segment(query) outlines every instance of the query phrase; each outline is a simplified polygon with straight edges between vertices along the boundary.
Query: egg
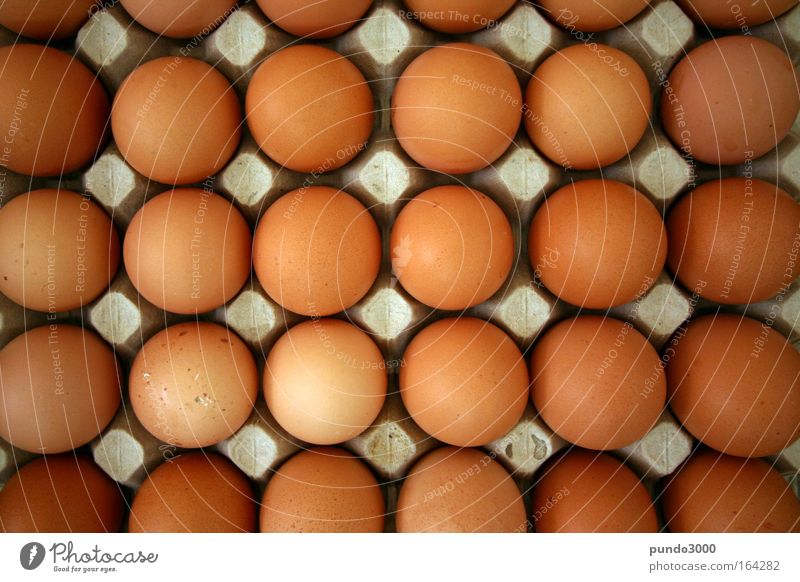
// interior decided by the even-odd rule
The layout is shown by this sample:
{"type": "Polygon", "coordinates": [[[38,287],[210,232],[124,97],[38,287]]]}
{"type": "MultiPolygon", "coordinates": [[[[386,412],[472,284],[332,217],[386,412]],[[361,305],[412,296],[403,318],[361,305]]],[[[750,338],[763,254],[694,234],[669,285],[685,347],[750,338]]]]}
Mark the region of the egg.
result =
{"type": "Polygon", "coordinates": [[[268,408],[280,425],[288,432],[300,440],[319,445],[337,444],[354,438],[372,424],[383,406],[387,390],[387,375],[385,362],[380,350],[366,333],[346,322],[333,319],[313,319],[294,326],[281,336],[269,352],[264,372],[263,389],[268,408]]]}
{"type": "Polygon", "coordinates": [[[451,174],[462,174],[479,170],[495,162],[509,147],[518,129],[522,113],[522,100],[520,87],[512,69],[503,58],[488,48],[468,43],[452,43],[429,49],[413,60],[403,72],[393,92],[391,117],[393,130],[402,148],[417,164],[436,171],[451,174]]]}
{"type": "Polygon", "coordinates": [[[414,465],[403,483],[398,497],[396,520],[398,533],[446,532],[455,533],[525,533],[528,527],[525,508],[519,489],[510,475],[493,457],[477,449],[458,449],[454,447],[441,447],[427,454],[414,465]]]}
{"type": "Polygon", "coordinates": [[[79,61],[56,49],[32,44],[16,44],[0,48],[0,126],[5,128],[3,154],[0,158],[0,165],[18,173],[34,176],[56,176],[74,171],[86,165],[97,155],[106,139],[106,126],[110,107],[106,92],[94,74],[79,61]]]}
{"type": "Polygon", "coordinates": [[[524,122],[528,135],[536,148],[552,161],[568,169],[588,170],[607,166],[622,159],[638,144],[648,127],[652,104],[648,81],[639,65],[627,54],[615,48],[593,42],[571,46],[554,53],[537,68],[526,89],[524,122]]]}
{"type": "Polygon", "coordinates": [[[371,288],[378,274],[381,260],[381,238],[377,225],[368,210],[356,199],[343,191],[327,187],[304,187],[285,194],[272,204],[262,216],[255,233],[253,252],[253,263],[259,281],[269,296],[286,309],[303,315],[322,316],[335,314],[356,304],[371,288]]]}
{"type": "Polygon", "coordinates": [[[120,0],[121,4],[133,19],[156,34],[174,38],[186,38],[208,34],[220,25],[228,15],[236,10],[236,0],[162,0],[120,0]]]}
{"type": "MultiPolygon", "coordinates": [[[[621,26],[642,12],[649,4],[649,0],[604,0],[600,3],[596,0],[539,0],[535,3],[540,6],[547,15],[557,23],[568,30],[575,30],[589,33],[609,30],[621,26]]],[[[669,24],[662,22],[666,29],[669,30],[669,24]]]]}
{"type": "Polygon", "coordinates": [[[48,189],[29,192],[16,197],[0,208],[0,246],[4,251],[0,256],[0,292],[19,304],[38,311],[53,313],[80,308],[88,304],[106,290],[118,267],[120,258],[120,244],[118,235],[109,217],[89,197],[65,190],[48,189]]]}
{"type": "Polygon", "coordinates": [[[8,343],[0,352],[0,437],[17,447],[30,452],[52,454],[71,450],[91,441],[108,425],[120,405],[121,397],[119,371],[114,351],[94,333],[76,326],[58,323],[52,323],[28,331],[8,343]]]}
{"type": "Polygon", "coordinates": [[[75,36],[81,26],[86,23],[92,14],[100,9],[100,2],[96,0],[49,0],[45,2],[26,0],[4,0],[0,6],[0,25],[5,27],[21,35],[41,41],[58,40],[75,36]]]}
{"type": "Polygon", "coordinates": [[[373,127],[374,117],[374,100],[366,80],[357,67],[339,53],[321,46],[311,45],[294,45],[270,55],[258,68],[248,86],[246,97],[247,124],[260,148],[278,164],[299,172],[318,174],[336,169],[346,164],[364,150],[373,127]]]}
{"type": "Polygon", "coordinates": [[[741,28],[743,32],[750,28],[773,20],[797,5],[797,0],[752,0],[748,2],[721,2],[717,0],[676,0],[680,7],[691,17],[696,21],[712,28],[729,29],[741,28]]]}
{"type": "Polygon", "coordinates": [[[773,184],[756,179],[736,177],[707,182],[683,197],[672,209],[667,220],[669,243],[668,265],[686,288],[702,297],[724,304],[739,304],[763,301],[787,289],[800,273],[800,264],[796,261],[797,249],[800,244],[800,206],[784,191],[773,184]]]}
{"type": "Polygon", "coordinates": [[[595,179],[573,182],[550,195],[534,216],[529,233],[529,257],[534,272],[548,290],[569,303],[586,308],[606,308],[627,303],[641,297],[652,287],[663,268],[667,254],[667,234],[659,212],[646,197],[628,185],[612,180],[595,179]]]}
{"type": "Polygon", "coordinates": [[[195,448],[215,444],[232,435],[242,426],[252,412],[258,389],[258,376],[254,358],[242,340],[231,331],[219,325],[205,322],[190,322],[171,326],[158,333],[145,343],[135,358],[130,371],[129,390],[134,413],[145,428],[159,440],[177,447],[195,448]]]}
{"type": "Polygon", "coordinates": [[[666,392],[665,374],[657,353],[644,336],[629,323],[602,316],[581,316],[561,322],[550,328],[534,346],[531,362],[531,397],[542,419],[561,437],[576,445],[592,450],[613,450],[632,444],[646,435],[661,415],[665,404],[666,392]]]}
{"type": "Polygon", "coordinates": [[[800,503],[787,482],[766,461],[759,459],[742,459],[700,449],[669,478],[662,496],[664,516],[669,530],[676,533],[777,533],[800,532],[800,503]]]}
{"type": "Polygon", "coordinates": [[[348,30],[362,18],[372,4],[372,0],[257,0],[259,7],[270,20],[286,31],[297,36],[306,37],[314,39],[323,39],[336,36],[348,30]]]}
{"type": "Polygon", "coordinates": [[[696,318],[678,330],[665,351],[670,406],[685,429],[709,446],[719,451],[736,456],[764,456],[776,454],[800,437],[800,355],[780,332],[755,320],[735,315],[719,314],[696,318]]]}
{"type": "Polygon", "coordinates": [[[175,189],[161,194],[148,201],[134,216],[127,230],[123,247],[125,268],[133,284],[141,295],[159,308],[175,313],[192,314],[210,311],[219,307],[234,297],[246,282],[250,273],[251,237],[249,227],[240,212],[226,199],[206,189],[175,189]]]}
{"type": "Polygon", "coordinates": [[[571,449],[565,454],[554,457],[540,469],[535,480],[532,497],[533,514],[536,532],[543,533],[658,533],[658,520],[652,499],[639,478],[626,466],[609,455],[580,449],[571,449]]]}
{"type": "Polygon", "coordinates": [[[799,80],[793,65],[787,54],[771,43],[749,35],[723,37],[705,43],[694,49],[677,64],[669,75],[661,100],[661,114],[664,130],[673,142],[685,155],[710,164],[737,164],[760,157],[774,148],[789,132],[800,109],[799,80]]]}
{"type": "Polygon", "coordinates": [[[515,4],[515,0],[403,0],[410,13],[428,27],[441,32],[457,34],[472,32],[492,26],[515,4]]]}
{"type": "Polygon", "coordinates": [[[481,192],[462,186],[441,186],[424,191],[409,202],[399,214],[391,230],[391,256],[393,272],[405,290],[422,303],[435,308],[449,310],[460,310],[482,303],[497,292],[506,280],[515,260],[515,248],[511,225],[501,208],[490,198],[481,192]]]}
{"type": "Polygon", "coordinates": [[[327,533],[379,533],[383,531],[385,508],[383,495],[374,476],[366,464],[346,451],[333,447],[318,447],[297,453],[282,465],[271,478],[264,492],[261,506],[260,525],[261,532],[286,533],[304,532],[327,533]]]}
{"type": "Polygon", "coordinates": [[[238,99],[227,79],[213,67],[197,59],[175,56],[158,58],[142,64],[127,76],[117,92],[112,109],[111,126],[116,144],[127,162],[138,172],[150,179],[169,184],[188,184],[201,181],[223,169],[238,147],[241,135],[242,114],[238,99]]]}
{"type": "Polygon", "coordinates": [[[404,403],[415,422],[428,434],[446,443],[458,446],[481,446],[507,434],[520,419],[527,403],[528,387],[528,374],[520,350],[500,328],[482,320],[464,317],[443,319],[428,326],[417,334],[405,350],[400,375],[400,392],[404,403]]]}
{"type": "Polygon", "coordinates": [[[128,528],[130,533],[228,533],[251,532],[256,531],[257,509],[252,485],[241,471],[229,460],[215,453],[196,452],[182,455],[164,462],[151,473],[138,490],[132,502],[128,528]]]}
{"type": "Polygon", "coordinates": [[[70,453],[36,458],[21,468],[11,478],[0,492],[0,533],[113,533],[120,531],[125,507],[125,502],[118,485],[87,457],[81,454],[70,453]]]}

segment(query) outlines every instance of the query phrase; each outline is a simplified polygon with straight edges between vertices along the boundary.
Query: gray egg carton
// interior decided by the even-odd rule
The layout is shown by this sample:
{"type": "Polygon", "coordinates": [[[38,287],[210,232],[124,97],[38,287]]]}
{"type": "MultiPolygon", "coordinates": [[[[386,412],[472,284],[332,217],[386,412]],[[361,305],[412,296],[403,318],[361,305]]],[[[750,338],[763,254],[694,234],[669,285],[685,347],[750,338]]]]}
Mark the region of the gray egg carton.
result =
{"type": "MultiPolygon", "coordinates": [[[[390,396],[372,427],[343,446],[364,459],[381,479],[387,498],[387,530],[392,531],[397,488],[413,463],[440,443],[422,431],[408,415],[398,394],[398,366],[408,341],[426,324],[452,314],[430,309],[410,297],[392,276],[388,241],[392,223],[405,202],[427,188],[457,181],[417,166],[399,147],[390,124],[390,99],[395,82],[409,62],[433,45],[456,41],[474,42],[494,49],[512,65],[524,89],[532,71],[555,50],[580,41],[551,23],[535,6],[521,1],[494,27],[467,35],[438,34],[407,18],[400,0],[377,0],[365,18],[349,31],[322,44],[350,57],[369,81],[376,101],[376,122],[367,149],[345,167],[315,178],[284,169],[262,154],[245,128],[243,141],[228,165],[204,184],[232,200],[254,228],[259,214],[282,194],[305,185],[326,185],[345,189],[370,209],[382,232],[385,260],[376,284],[358,304],[340,314],[371,334],[388,362],[390,396]]],[[[495,297],[463,313],[492,321],[510,335],[527,356],[535,339],[555,322],[578,313],[577,308],[555,298],[534,278],[526,253],[527,227],[544,196],[573,180],[605,176],[634,185],[663,212],[693,183],[744,173],[744,167],[692,166],[665,136],[655,115],[644,137],[628,157],[599,171],[565,171],[536,152],[522,127],[509,150],[488,169],[456,177],[459,182],[485,192],[504,209],[514,229],[518,259],[512,274],[495,297]]],[[[184,41],[159,37],[135,23],[118,4],[97,12],[80,31],[71,50],[98,75],[112,96],[123,80],[140,63],[164,55],[189,56],[207,61],[228,77],[242,99],[257,65],[274,50],[302,41],[273,26],[253,2],[245,2],[209,37],[184,41]]],[[[108,211],[121,234],[145,200],[171,187],[146,179],[128,165],[112,142],[88,169],[61,178],[41,179],[7,173],[5,198],[36,188],[57,186],[87,192],[108,211]]],[[[667,71],[684,54],[708,38],[671,0],[653,0],[650,7],[623,27],[595,35],[595,40],[623,49],[643,67],[657,100],[661,71],[667,71]]],[[[59,313],[59,320],[85,324],[113,346],[127,370],[143,342],[168,325],[192,318],[163,312],[139,296],[122,267],[106,292],[81,312],[59,313]]],[[[89,446],[96,462],[115,480],[134,491],[154,468],[181,451],[156,439],[143,428],[128,405],[122,407],[108,428],[89,446]]],[[[246,425],[214,448],[230,459],[261,488],[284,460],[306,445],[281,430],[260,398],[246,425]]],[[[229,326],[251,347],[262,370],[270,346],[289,327],[304,319],[277,306],[253,277],[230,303],[200,318],[229,326]]],[[[636,302],[609,310],[607,314],[630,322],[659,350],[686,319],[719,307],[693,298],[665,271],[646,295],[636,302]]],[[[527,498],[538,467],[568,444],[547,428],[530,403],[521,420],[507,435],[483,447],[512,473],[527,498]]],[[[613,453],[643,477],[652,492],[658,479],[675,471],[696,445],[667,409],[654,428],[640,441],[613,453]]],[[[754,176],[777,183],[797,198],[800,191],[800,122],[778,148],[752,164],[754,176]]],[[[755,34],[787,48],[796,64],[800,58],[800,5],[771,23],[752,29],[755,34]]],[[[0,347],[25,330],[44,323],[46,315],[26,310],[0,295],[0,347]]],[[[779,306],[775,326],[795,343],[800,341],[800,289],[795,282],[779,306]]],[[[34,456],[0,441],[0,487],[15,469],[34,456]]],[[[790,480],[800,471],[800,440],[770,461],[790,480]]],[[[748,306],[725,306],[723,310],[766,319],[775,301],[748,306]]],[[[0,46],[16,41],[16,35],[0,29],[0,46]]]]}

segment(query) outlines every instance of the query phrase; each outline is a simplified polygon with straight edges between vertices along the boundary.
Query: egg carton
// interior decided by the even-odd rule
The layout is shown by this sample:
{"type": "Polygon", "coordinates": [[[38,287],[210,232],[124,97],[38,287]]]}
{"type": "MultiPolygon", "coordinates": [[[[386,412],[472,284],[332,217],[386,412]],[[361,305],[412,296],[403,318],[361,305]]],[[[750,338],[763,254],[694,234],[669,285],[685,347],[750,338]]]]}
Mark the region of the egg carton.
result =
{"type": "MultiPolygon", "coordinates": [[[[518,262],[503,288],[489,300],[462,313],[494,322],[511,336],[527,356],[536,338],[555,322],[578,313],[577,308],[555,298],[535,279],[526,254],[528,225],[545,196],[573,180],[604,177],[629,183],[647,196],[662,213],[695,183],[744,173],[744,167],[716,167],[687,161],[665,136],[656,117],[640,142],[627,158],[598,171],[565,171],[537,153],[522,127],[507,152],[488,169],[452,178],[419,167],[402,151],[390,127],[390,103],[393,87],[406,66],[429,47],[453,41],[473,42],[494,49],[510,63],[524,87],[532,71],[555,50],[581,41],[553,24],[534,5],[521,1],[493,27],[467,35],[437,34],[408,17],[400,0],[377,0],[365,18],[346,33],[322,43],[352,59],[368,80],[376,100],[376,123],[366,151],[341,169],[314,177],[282,168],[260,152],[246,128],[240,147],[227,166],[203,184],[234,201],[253,228],[262,211],[284,193],[303,186],[324,185],[345,189],[370,209],[382,232],[384,262],[375,285],[360,302],[340,315],[370,333],[386,357],[390,394],[374,425],[343,446],[364,459],[379,476],[387,499],[387,531],[391,531],[399,482],[422,455],[440,444],[411,420],[398,394],[398,372],[406,345],[417,331],[435,320],[458,313],[436,311],[414,300],[391,275],[389,236],[392,223],[407,200],[434,185],[461,183],[485,192],[503,208],[513,226],[518,262]]],[[[272,25],[253,2],[243,2],[210,36],[182,41],[159,37],[138,25],[115,3],[94,14],[72,45],[64,46],[95,71],[112,96],[124,78],[142,62],[162,56],[193,57],[206,61],[227,76],[242,99],[257,65],[273,51],[301,41],[272,25]]],[[[800,346],[800,286],[794,284],[781,302],[721,307],[693,297],[665,271],[641,299],[606,312],[635,326],[658,350],[691,315],[720,309],[773,321],[779,330],[800,346]]],[[[112,142],[88,169],[58,178],[32,178],[7,172],[3,200],[35,188],[58,186],[88,193],[108,211],[121,234],[144,201],[171,187],[147,179],[128,165],[112,142]]],[[[623,49],[641,65],[656,96],[662,77],[681,56],[708,38],[672,0],[653,0],[650,7],[623,27],[592,36],[593,40],[623,49]]],[[[193,318],[164,312],[140,297],[121,266],[109,289],[87,308],[58,315],[58,320],[80,324],[97,332],[114,347],[126,372],[144,342],[166,326],[193,318]]],[[[87,447],[100,467],[120,484],[134,491],[154,468],[182,451],[149,435],[128,406],[123,406],[103,433],[87,447]]],[[[274,421],[261,396],[245,426],[214,447],[229,458],[261,488],[285,459],[307,445],[291,437],[274,421]]],[[[226,325],[239,334],[254,352],[261,370],[270,347],[286,329],[304,319],[277,306],[253,277],[230,303],[199,318],[226,325]]],[[[538,467],[568,444],[550,430],[529,403],[521,420],[507,435],[483,447],[512,473],[527,498],[538,467]]],[[[652,491],[657,480],[673,472],[688,456],[696,444],[667,409],[652,430],[638,442],[612,453],[641,475],[652,491]]],[[[753,162],[753,175],[778,184],[797,198],[800,193],[800,120],[776,150],[753,162]]],[[[753,29],[753,33],[787,48],[796,64],[800,59],[800,5],[775,21],[753,29]]],[[[0,347],[24,331],[47,321],[44,314],[26,310],[0,295],[0,347]]],[[[13,471],[34,456],[0,441],[0,487],[13,471]]],[[[800,440],[770,461],[790,480],[800,472],[800,440]]],[[[14,42],[17,36],[0,29],[0,46],[14,42]]]]}

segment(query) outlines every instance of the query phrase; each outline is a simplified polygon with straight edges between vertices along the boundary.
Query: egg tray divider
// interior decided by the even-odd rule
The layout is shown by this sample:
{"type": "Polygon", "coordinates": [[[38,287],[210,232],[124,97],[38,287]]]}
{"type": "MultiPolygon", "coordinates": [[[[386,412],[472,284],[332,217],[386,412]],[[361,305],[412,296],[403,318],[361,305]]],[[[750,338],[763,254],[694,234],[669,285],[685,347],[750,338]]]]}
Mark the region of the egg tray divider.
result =
{"type": "MultiPolygon", "coordinates": [[[[536,337],[555,322],[578,313],[577,308],[555,298],[534,278],[526,253],[527,230],[534,212],[547,194],[574,180],[603,177],[624,181],[640,190],[663,212],[695,183],[744,174],[744,166],[718,168],[698,163],[692,166],[662,133],[656,110],[645,136],[627,158],[599,171],[565,171],[537,153],[521,127],[510,149],[490,168],[453,178],[417,166],[400,148],[390,126],[390,100],[395,82],[407,65],[427,48],[449,42],[470,41],[493,49],[509,62],[524,88],[533,70],[554,51],[586,38],[554,26],[534,5],[521,1],[493,27],[463,36],[435,33],[409,17],[400,0],[376,0],[366,17],[348,32],[322,43],[352,59],[369,81],[376,103],[376,122],[367,149],[345,167],[319,176],[300,174],[280,167],[261,153],[246,128],[239,149],[225,168],[201,185],[232,199],[253,228],[260,213],[282,194],[301,186],[324,185],[345,189],[370,209],[382,232],[384,261],[376,284],[358,304],[338,316],[352,321],[372,335],[386,357],[390,395],[372,427],[342,446],[365,459],[380,479],[387,501],[387,531],[394,530],[393,515],[401,479],[423,454],[441,444],[411,421],[398,394],[398,369],[404,349],[415,332],[436,319],[458,314],[429,309],[409,296],[391,275],[389,236],[392,222],[406,201],[433,185],[460,183],[483,191],[503,207],[513,227],[518,261],[506,284],[492,299],[463,313],[492,321],[510,335],[527,355],[536,337]]],[[[124,78],[141,62],[162,56],[195,57],[217,67],[233,84],[242,102],[249,79],[265,56],[292,43],[304,42],[272,25],[253,2],[246,1],[207,37],[179,41],[158,36],[135,23],[116,2],[93,15],[74,41],[53,45],[74,54],[97,74],[112,97],[124,78]]],[[[772,301],[746,306],[721,306],[693,298],[665,271],[644,297],[606,313],[629,322],[659,350],[691,315],[718,311],[744,313],[763,321],[777,310],[774,325],[800,349],[800,286],[796,281],[780,304],[772,301]]],[[[7,171],[5,200],[35,188],[60,187],[88,193],[110,213],[121,235],[145,200],[171,187],[147,179],[130,168],[112,141],[87,169],[58,178],[32,178],[7,171]]],[[[661,71],[668,72],[681,56],[709,38],[672,0],[653,0],[650,7],[623,27],[591,36],[593,41],[612,45],[630,54],[645,71],[657,103],[661,71]]],[[[141,344],[166,326],[193,318],[167,313],[141,299],[121,266],[109,289],[85,309],[59,314],[57,320],[92,328],[115,348],[126,375],[141,344]]],[[[181,451],[152,437],[140,424],[125,401],[105,432],[86,447],[100,467],[131,494],[154,468],[181,451]]],[[[234,435],[212,447],[228,457],[262,490],[275,468],[304,445],[279,428],[260,395],[252,416],[234,435]]],[[[283,309],[268,297],[253,275],[240,293],[226,305],[199,318],[228,326],[241,336],[255,354],[260,370],[271,345],[287,328],[304,319],[283,309]]],[[[529,491],[537,468],[567,444],[540,420],[530,402],[521,421],[505,436],[482,448],[513,473],[531,512],[529,491]]],[[[666,409],[654,428],[640,441],[613,453],[641,476],[653,495],[658,493],[658,479],[673,472],[697,444],[666,409]]],[[[779,184],[797,199],[800,194],[800,116],[788,137],[775,150],[752,163],[753,176],[779,184]]],[[[800,59],[800,9],[799,5],[775,21],[753,28],[752,33],[787,49],[796,67],[800,59]]],[[[29,328],[47,323],[45,314],[24,309],[0,294],[0,347],[29,328]]],[[[15,470],[35,456],[0,440],[0,488],[15,470]]],[[[799,440],[770,461],[797,487],[800,468],[799,440]]],[[[0,46],[18,42],[17,35],[0,27],[0,46]]]]}

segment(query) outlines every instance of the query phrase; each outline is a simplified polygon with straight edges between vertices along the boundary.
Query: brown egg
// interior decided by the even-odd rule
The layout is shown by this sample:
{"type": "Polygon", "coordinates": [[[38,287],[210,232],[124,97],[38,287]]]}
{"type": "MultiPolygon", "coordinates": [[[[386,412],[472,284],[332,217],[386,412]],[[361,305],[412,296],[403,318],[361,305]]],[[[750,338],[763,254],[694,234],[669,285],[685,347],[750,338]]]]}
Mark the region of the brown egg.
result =
{"type": "Polygon", "coordinates": [[[538,471],[532,497],[533,515],[536,531],[540,533],[590,533],[594,532],[645,533],[658,533],[658,520],[652,499],[640,480],[631,470],[611,456],[579,449],[572,449],[566,454],[555,456],[538,471]]]}
{"type": "Polygon", "coordinates": [[[764,456],[776,454],[800,437],[800,355],[781,333],[755,320],[734,315],[720,314],[696,318],[678,332],[666,349],[664,359],[668,361],[667,374],[671,409],[687,430],[710,447],[735,456],[764,456]]]}
{"type": "Polygon", "coordinates": [[[87,22],[90,16],[101,8],[99,0],[55,0],[41,1],[21,0],[4,0],[0,6],[0,25],[22,35],[42,41],[59,40],[76,35],[80,27],[87,22]]]}
{"type": "Polygon", "coordinates": [[[242,114],[238,99],[227,79],[213,67],[197,59],[175,56],[154,59],[136,68],[123,82],[116,95],[112,111],[111,126],[116,143],[127,162],[138,172],[151,179],[168,184],[187,184],[200,181],[222,169],[233,155],[240,141],[242,114]]]}
{"type": "Polygon", "coordinates": [[[37,458],[28,463],[12,476],[0,493],[0,532],[9,533],[89,533],[118,532],[122,522],[125,505],[119,486],[88,458],[80,454],[69,453],[37,458]]]}
{"type": "Polygon", "coordinates": [[[246,106],[248,126],[260,148],[272,159],[283,166],[295,171],[318,174],[338,168],[346,164],[364,150],[373,127],[374,115],[374,100],[368,84],[357,67],[340,54],[324,47],[313,45],[295,45],[272,54],[257,69],[248,87],[246,98],[246,106]]]}
{"type": "Polygon", "coordinates": [[[372,0],[257,0],[259,7],[270,20],[286,31],[297,36],[319,39],[328,38],[341,34],[356,24],[364,15],[372,4],[372,0]]]}
{"type": "Polygon", "coordinates": [[[221,24],[227,16],[236,10],[236,0],[167,0],[119,0],[123,7],[139,24],[160,35],[175,38],[186,38],[208,34],[221,24]]]}
{"type": "Polygon", "coordinates": [[[121,402],[119,372],[114,352],[95,333],[71,325],[51,323],[31,330],[15,338],[0,351],[0,437],[17,447],[31,452],[52,454],[70,450],[88,443],[109,424],[121,402]]]}
{"type": "Polygon", "coordinates": [[[394,131],[403,149],[417,163],[433,170],[451,174],[461,174],[476,171],[493,163],[507,150],[519,127],[522,108],[521,89],[512,68],[497,54],[487,48],[467,43],[452,43],[430,49],[418,57],[406,68],[398,82],[392,97],[392,123],[394,131]]]}
{"type": "Polygon", "coordinates": [[[670,74],[661,101],[661,115],[664,128],[669,137],[686,155],[710,164],[738,164],[761,156],[774,148],[788,133],[800,109],[799,80],[791,60],[782,50],[768,42],[748,35],[724,37],[707,42],[692,51],[677,64],[670,74]]]}
{"type": "Polygon", "coordinates": [[[215,453],[195,452],[169,459],[156,468],[143,483],[134,497],[129,518],[129,533],[228,533],[251,532],[256,531],[257,511],[253,488],[246,476],[229,460],[215,453]]]}
{"type": "Polygon", "coordinates": [[[414,298],[431,307],[448,310],[460,310],[482,303],[498,291],[507,278],[515,259],[515,249],[511,225],[501,208],[483,193],[463,186],[443,186],[430,189],[418,195],[405,206],[394,223],[391,234],[392,264],[393,272],[403,286],[414,298]]]}
{"type": "Polygon", "coordinates": [[[367,465],[348,452],[334,447],[318,447],[298,453],[282,465],[268,483],[263,496],[260,517],[260,528],[262,532],[294,533],[301,532],[379,533],[383,531],[385,508],[383,495],[376,480],[367,465]]]}
{"type": "Polygon", "coordinates": [[[248,225],[238,210],[226,199],[210,191],[198,189],[176,189],[161,194],[148,201],[136,214],[128,227],[123,248],[125,268],[133,284],[143,297],[158,307],[175,313],[192,314],[210,311],[219,307],[234,297],[246,282],[250,272],[251,235],[248,225]]]}
{"type": "Polygon", "coordinates": [[[134,412],[147,430],[162,441],[178,447],[202,447],[214,444],[230,436],[242,426],[252,411],[258,388],[258,375],[254,359],[244,342],[231,331],[219,325],[205,322],[193,322],[174,325],[163,330],[146,342],[135,358],[130,373],[129,390],[134,412]]]}
{"type": "Polygon", "coordinates": [[[712,28],[729,29],[740,28],[744,33],[750,27],[756,26],[773,20],[793,7],[797,6],[797,0],[757,0],[746,2],[737,2],[713,0],[676,0],[680,7],[691,17],[698,22],[712,28]]]}
{"type": "Polygon", "coordinates": [[[760,459],[742,459],[701,449],[693,455],[668,481],[662,497],[664,514],[669,530],[676,533],[777,533],[800,532],[800,503],[793,493],[790,485],[766,462],[760,459]]]}
{"type": "Polygon", "coordinates": [[[718,303],[729,304],[753,303],[765,300],[787,289],[800,273],[800,263],[796,262],[797,246],[800,242],[800,206],[785,192],[771,183],[749,178],[728,178],[705,183],[681,199],[671,211],[667,220],[669,239],[668,265],[689,290],[718,303]]]}
{"type": "Polygon", "coordinates": [[[638,144],[648,127],[652,107],[650,90],[644,73],[637,63],[624,52],[609,46],[592,43],[574,45],[558,51],[537,68],[526,89],[524,123],[531,141],[549,159],[568,169],[588,170],[604,167],[623,158],[638,144]]]}
{"type": "Polygon", "coordinates": [[[529,380],[525,364],[519,349],[503,331],[488,322],[474,318],[448,318],[433,323],[416,335],[406,349],[400,373],[400,388],[403,402],[413,418],[426,433],[449,444],[460,446],[481,446],[505,435],[516,425],[523,413],[527,400],[529,380]]]}
{"type": "Polygon", "coordinates": [[[525,533],[527,529],[526,512],[521,494],[513,479],[500,464],[489,455],[477,449],[468,448],[442,447],[427,454],[415,464],[401,487],[398,499],[396,521],[398,533],[430,532],[525,533]]]}
{"type": "Polygon", "coordinates": [[[598,32],[613,29],[629,21],[645,9],[649,4],[649,0],[604,0],[600,3],[596,0],[538,0],[537,3],[550,18],[560,25],[568,30],[576,30],[584,32],[598,32]]]}
{"type": "Polygon", "coordinates": [[[382,407],[387,392],[387,376],[384,359],[379,349],[366,333],[346,322],[332,319],[314,319],[295,326],[285,333],[275,344],[269,354],[264,372],[264,393],[269,409],[279,424],[295,437],[313,444],[335,444],[352,439],[372,424],[382,407]]]}
{"type": "Polygon", "coordinates": [[[107,288],[119,265],[120,245],[117,233],[109,217],[91,199],[70,191],[50,189],[33,191],[14,198],[0,209],[0,246],[4,251],[0,256],[0,291],[15,302],[28,308],[51,313],[72,310],[86,305],[99,296],[107,288]]]}
{"type": "Polygon", "coordinates": [[[460,34],[476,31],[491,26],[508,11],[514,5],[516,0],[403,0],[410,13],[428,27],[438,31],[447,33],[460,34]]]}
{"type": "Polygon", "coordinates": [[[381,258],[381,238],[377,225],[368,210],[357,200],[343,191],[327,187],[305,187],[285,194],[270,206],[261,219],[256,230],[253,253],[253,263],[259,281],[272,299],[289,310],[303,315],[322,316],[331,315],[353,306],[369,291],[378,274],[381,258]]]}
{"type": "Polygon", "coordinates": [[[597,450],[617,449],[633,443],[647,434],[663,411],[666,394],[665,376],[657,353],[644,337],[629,324],[612,318],[596,316],[579,316],[559,323],[547,331],[534,347],[531,361],[532,395],[533,401],[543,420],[564,439],[585,448],[597,450]]]}
{"type": "Polygon", "coordinates": [[[74,171],[89,163],[99,151],[105,140],[110,106],[107,95],[93,73],[79,61],[58,50],[33,44],[16,44],[0,48],[0,126],[6,129],[0,165],[18,173],[35,176],[53,176],[74,171]]]}
{"type": "Polygon", "coordinates": [[[573,182],[548,197],[533,219],[529,235],[529,258],[535,273],[545,286],[558,297],[575,305],[590,308],[606,308],[627,303],[643,295],[654,283],[663,268],[667,253],[667,235],[659,212],[646,197],[628,185],[612,180],[597,179],[573,182]]]}

